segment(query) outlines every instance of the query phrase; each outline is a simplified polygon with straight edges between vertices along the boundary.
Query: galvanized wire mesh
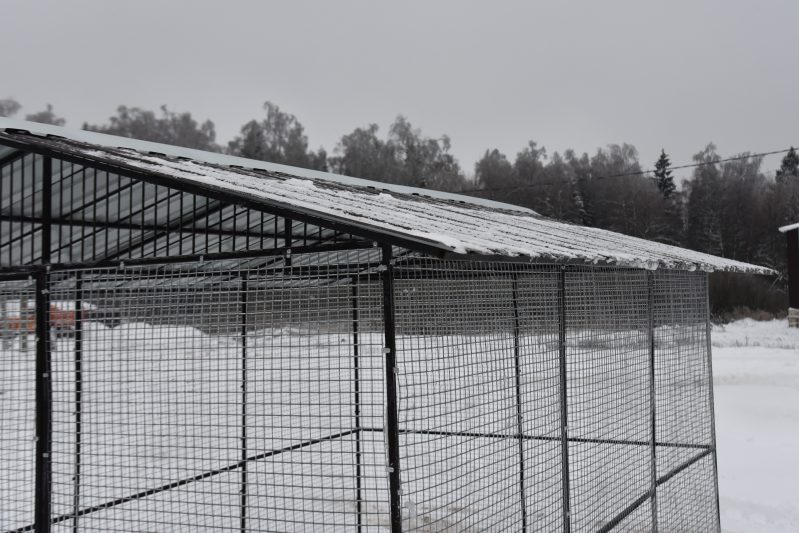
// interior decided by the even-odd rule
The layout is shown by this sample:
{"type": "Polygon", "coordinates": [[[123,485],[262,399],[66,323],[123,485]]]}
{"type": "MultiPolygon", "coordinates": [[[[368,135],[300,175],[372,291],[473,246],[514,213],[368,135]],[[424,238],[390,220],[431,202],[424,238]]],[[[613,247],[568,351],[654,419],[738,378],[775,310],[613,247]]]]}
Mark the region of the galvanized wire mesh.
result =
{"type": "MultiPolygon", "coordinates": [[[[247,531],[347,530],[387,523],[384,440],[381,432],[359,432],[359,425],[383,426],[383,341],[379,276],[368,273],[369,258],[351,264],[351,254],[343,254],[338,268],[320,275],[305,267],[287,268],[278,273],[265,269],[219,269],[208,263],[171,271],[152,267],[126,267],[51,273],[49,297],[70,309],[70,331],[52,338],[50,353],[52,372],[52,477],[50,482],[53,530],[106,531],[247,531]]],[[[14,365],[15,373],[2,376],[27,394],[25,401],[14,399],[15,412],[3,409],[3,421],[16,417],[30,424],[33,413],[33,370],[6,356],[3,364],[14,365]]],[[[3,530],[30,525],[33,497],[18,491],[24,507],[3,524],[3,530]]],[[[26,487],[33,491],[33,452],[26,463],[4,455],[3,460],[27,474],[26,487]]],[[[16,503],[4,497],[3,504],[18,509],[16,503]]],[[[23,430],[10,434],[22,441],[23,430]]],[[[32,443],[31,430],[23,434],[32,443]]]]}
{"type": "MultiPolygon", "coordinates": [[[[567,367],[569,460],[572,518],[575,531],[596,531],[610,524],[622,514],[628,506],[650,490],[653,482],[652,451],[651,386],[647,272],[607,268],[600,269],[578,268],[565,273],[565,317],[567,332],[567,367]]],[[[634,526],[644,530],[652,518],[650,514],[642,524],[634,526]]]]}
{"type": "Polygon", "coordinates": [[[662,531],[683,531],[690,530],[713,531],[719,529],[718,516],[717,479],[715,463],[715,439],[713,429],[713,405],[708,336],[707,276],[686,272],[658,272],[654,277],[654,314],[657,432],[657,473],[659,479],[674,476],[658,487],[658,522],[662,531]]]}
{"type": "Polygon", "coordinates": [[[0,530],[4,531],[33,521],[36,439],[35,416],[35,335],[35,289],[32,281],[0,281],[0,530]]]}
{"type": "MultiPolygon", "coordinates": [[[[391,527],[391,501],[401,503],[400,527],[405,531],[649,531],[719,530],[707,330],[706,275],[698,273],[440,260],[400,254],[387,269],[377,249],[300,255],[276,264],[242,267],[228,261],[54,271],[47,274],[50,327],[47,350],[52,377],[50,477],[45,481],[52,506],[48,515],[52,531],[384,531],[391,527]],[[397,471],[390,470],[392,442],[398,446],[397,471]],[[392,394],[397,402],[395,425],[387,411],[392,394]],[[399,472],[399,491],[391,493],[390,478],[399,472]]],[[[2,332],[0,433],[0,531],[32,530],[36,458],[35,341],[29,315],[15,320],[13,308],[36,311],[32,281],[4,281],[0,293],[2,332]]]]}
{"type": "Polygon", "coordinates": [[[396,287],[401,463],[407,531],[521,531],[525,525],[531,530],[559,530],[562,516],[560,446],[551,440],[527,440],[522,435],[559,438],[559,409],[557,291],[556,269],[549,267],[532,268],[511,264],[477,264],[428,260],[398,266],[396,287]]]}

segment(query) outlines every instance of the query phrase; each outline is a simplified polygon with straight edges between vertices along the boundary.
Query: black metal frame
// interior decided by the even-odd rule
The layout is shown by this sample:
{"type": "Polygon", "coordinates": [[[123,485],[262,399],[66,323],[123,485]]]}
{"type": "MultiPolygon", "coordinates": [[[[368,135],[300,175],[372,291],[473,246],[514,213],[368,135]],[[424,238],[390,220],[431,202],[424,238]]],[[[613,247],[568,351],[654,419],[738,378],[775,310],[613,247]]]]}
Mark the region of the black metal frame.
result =
{"type": "Polygon", "coordinates": [[[42,271],[36,274],[36,291],[35,302],[36,324],[36,460],[34,528],[39,533],[50,533],[51,499],[51,487],[52,417],[52,384],[49,348],[50,340],[50,307],[48,289],[48,272],[42,271]]]}
{"type": "MultiPolygon", "coordinates": [[[[15,530],[49,533],[51,526],[72,519],[72,532],[79,531],[79,517],[230,471],[240,470],[240,531],[247,531],[247,465],[254,461],[351,435],[355,437],[357,531],[362,531],[362,432],[384,432],[387,442],[391,532],[402,532],[402,509],[400,435],[409,433],[518,440],[519,480],[523,531],[528,530],[524,443],[535,439],[561,442],[561,478],[564,533],[571,532],[571,503],[569,443],[596,443],[650,446],[652,459],[651,488],[598,530],[610,531],[648,500],[652,502],[652,519],[657,529],[657,487],[712,453],[717,478],[715,430],[710,445],[658,442],[655,431],[655,348],[652,273],[648,275],[649,314],[648,319],[652,435],[650,441],[578,438],[570,437],[568,425],[566,286],[567,265],[562,265],[557,278],[560,426],[560,436],[526,435],[523,428],[518,279],[512,274],[513,343],[516,403],[516,432],[507,434],[409,430],[399,426],[395,300],[396,259],[393,245],[438,257],[447,256],[439,248],[427,243],[378,232],[335,220],[324,220],[307,213],[187,183],[177,183],[165,176],[149,174],[131,167],[93,162],[80,156],[3,139],[2,143],[22,150],[0,161],[0,166],[12,164],[31,152],[42,156],[41,216],[0,213],[0,219],[36,225],[28,234],[39,233],[41,252],[33,264],[0,266],[0,280],[22,278],[29,273],[36,281],[36,500],[34,524],[15,530]],[[264,268],[287,272],[327,272],[338,280],[350,279],[354,385],[354,428],[249,456],[247,437],[248,278],[240,279],[239,302],[242,370],[241,379],[241,456],[238,462],[84,509],[80,506],[81,439],[83,310],[81,306],[83,283],[81,269],[120,265],[165,266],[197,261],[265,259],[264,268]],[[248,209],[244,233],[219,227],[188,227],[185,214],[164,225],[148,225],[142,221],[138,226],[132,223],[52,217],[53,158],[208,199],[202,216],[218,214],[233,205],[233,221],[239,218],[238,208],[248,209]],[[52,390],[50,363],[50,275],[72,270],[76,289],[75,354],[75,487],[71,513],[51,516],[52,390]],[[358,281],[380,281],[382,292],[386,405],[385,428],[361,427],[361,412],[358,281]],[[139,229],[142,239],[110,257],[64,264],[52,264],[52,227],[65,225],[97,228],[104,224],[119,229],[139,229]],[[127,258],[128,253],[174,231],[187,231],[198,229],[207,234],[226,235],[274,240],[276,245],[267,249],[250,249],[136,258],[127,258]],[[292,266],[292,255],[310,252],[331,252],[369,248],[380,245],[379,274],[320,266],[292,266]],[[658,478],[655,454],[658,446],[696,449],[699,453],[658,478]],[[251,215],[275,217],[273,233],[251,231],[251,215]],[[319,227],[319,240],[308,245],[308,225],[319,227]],[[296,224],[305,224],[305,234],[298,238],[293,230],[296,224]],[[322,228],[334,231],[332,238],[321,238],[322,228]],[[282,232],[278,232],[278,219],[282,219],[282,232]]],[[[404,270],[399,279],[428,279],[431,273],[422,269],[404,270]]],[[[413,258],[403,265],[413,265],[413,258]]]]}
{"type": "MultiPolygon", "coordinates": [[[[385,342],[386,424],[385,428],[369,428],[360,426],[360,390],[355,385],[354,402],[356,410],[355,427],[348,431],[313,439],[251,456],[247,455],[246,434],[246,420],[242,418],[242,457],[238,462],[89,508],[79,508],[79,496],[76,490],[73,513],[50,518],[50,472],[49,467],[51,423],[50,400],[51,390],[49,364],[49,269],[38,267],[35,274],[36,286],[37,423],[36,524],[14,531],[49,531],[50,526],[72,518],[72,531],[78,531],[78,518],[94,512],[237,469],[241,471],[241,530],[246,532],[246,467],[248,463],[286,452],[351,435],[356,437],[356,473],[360,472],[360,435],[364,432],[384,432],[388,441],[391,527],[394,532],[402,531],[402,506],[400,482],[399,436],[407,433],[519,440],[520,465],[519,482],[523,513],[523,527],[526,527],[524,463],[523,442],[535,440],[558,441],[562,444],[564,531],[570,531],[568,449],[570,443],[593,443],[648,446],[652,449],[652,462],[658,446],[696,449],[698,453],[659,478],[653,466],[653,487],[598,530],[610,531],[648,500],[655,502],[657,488],[698,461],[715,452],[715,438],[710,445],[658,442],[653,429],[650,441],[580,438],[568,436],[566,400],[566,288],[565,279],[568,267],[562,267],[558,275],[558,296],[561,412],[561,436],[525,435],[522,428],[519,346],[518,281],[513,279],[512,299],[514,322],[514,353],[516,373],[517,432],[505,434],[481,434],[461,432],[410,430],[399,427],[397,415],[397,384],[394,295],[395,260],[391,246],[385,244],[381,250],[382,258],[378,269],[382,287],[385,342]]],[[[244,278],[241,282],[239,307],[241,316],[242,358],[242,416],[246,418],[247,296],[248,279],[244,278]]],[[[356,283],[351,283],[352,331],[354,350],[353,368],[358,382],[359,361],[358,348],[359,296],[356,283]]],[[[650,273],[648,287],[649,308],[648,327],[651,390],[654,395],[654,316],[652,310],[652,277],[650,273]]],[[[76,429],[80,435],[81,391],[79,387],[75,391],[76,429]]],[[[78,347],[82,341],[80,307],[76,307],[79,317],[74,341],[78,347]]],[[[83,290],[80,270],[74,274],[77,296],[83,290]]],[[[82,372],[79,348],[76,352],[75,369],[76,377],[82,372]]],[[[358,501],[358,530],[360,526],[360,479],[357,487],[358,501]]],[[[349,273],[350,280],[358,281],[362,276],[349,273]]],[[[365,279],[375,280],[375,274],[365,274],[365,279]]],[[[652,400],[651,415],[654,424],[655,411],[652,400]]],[[[79,438],[75,444],[78,450],[81,444],[79,438]]]]}
{"type": "Polygon", "coordinates": [[[83,314],[82,273],[78,271],[75,275],[75,303],[76,309],[74,338],[75,358],[75,440],[75,469],[73,495],[73,511],[74,515],[72,529],[73,533],[78,533],[79,518],[78,513],[80,509],[81,467],[82,412],[83,378],[82,358],[83,350],[83,314]]]}
{"type": "MultiPolygon", "coordinates": [[[[359,240],[379,242],[414,250],[436,257],[441,257],[446,254],[438,245],[422,238],[411,238],[401,235],[357,225],[333,217],[323,218],[301,209],[282,205],[193,183],[179,181],[165,174],[144,171],[132,165],[122,163],[112,164],[87,158],[77,150],[67,145],[54,143],[52,139],[41,138],[25,134],[18,134],[17,139],[6,136],[0,140],[0,144],[47,158],[52,158],[148,184],[162,187],[264,213],[284,219],[334,231],[341,235],[358,236],[359,240]]],[[[254,170],[250,171],[232,166],[229,170],[248,175],[260,176],[261,172],[254,170]]],[[[292,232],[286,232],[286,239],[293,241],[292,232]]],[[[192,255],[209,255],[197,253],[192,255]]]]}
{"type": "Polygon", "coordinates": [[[354,416],[354,424],[358,431],[355,435],[355,457],[356,463],[355,467],[356,479],[356,501],[357,529],[358,533],[362,532],[362,514],[363,510],[362,501],[361,473],[362,469],[361,434],[360,363],[359,326],[359,307],[357,277],[355,277],[352,284],[351,295],[352,319],[353,374],[354,382],[353,386],[354,416]]]}
{"type": "Polygon", "coordinates": [[[522,373],[520,359],[520,327],[518,303],[518,280],[515,274],[512,279],[513,335],[514,366],[516,397],[516,410],[519,457],[519,489],[521,502],[522,518],[522,529],[525,533],[528,529],[527,510],[527,501],[525,489],[525,471],[524,440],[522,437],[524,434],[522,410],[522,388],[521,379],[522,373]]]}
{"type": "Polygon", "coordinates": [[[248,317],[248,276],[246,272],[242,273],[241,286],[239,293],[239,308],[241,325],[240,334],[242,343],[241,358],[242,362],[241,383],[241,448],[241,458],[243,462],[240,474],[240,532],[245,533],[247,530],[246,526],[247,520],[247,460],[248,454],[247,431],[247,395],[248,391],[247,382],[247,376],[248,368],[247,364],[248,350],[247,339],[248,317]]]}
{"type": "Polygon", "coordinates": [[[560,426],[562,485],[563,529],[564,533],[571,533],[571,492],[570,488],[568,418],[567,367],[566,361],[567,337],[566,310],[566,274],[567,266],[562,266],[558,275],[558,293],[557,297],[558,303],[559,324],[558,339],[559,352],[560,426]]]}
{"type": "Polygon", "coordinates": [[[383,314],[385,343],[386,421],[386,426],[388,449],[388,463],[387,467],[389,475],[390,518],[392,533],[402,533],[402,514],[399,439],[398,405],[396,355],[396,337],[394,294],[394,261],[391,245],[382,245],[381,273],[383,296],[383,314]]]}
{"type": "Polygon", "coordinates": [[[651,477],[652,487],[651,506],[653,531],[658,532],[657,486],[657,439],[656,430],[657,426],[656,421],[656,372],[655,327],[654,292],[654,274],[647,271],[648,332],[649,348],[649,372],[650,406],[651,448],[651,477]]]}

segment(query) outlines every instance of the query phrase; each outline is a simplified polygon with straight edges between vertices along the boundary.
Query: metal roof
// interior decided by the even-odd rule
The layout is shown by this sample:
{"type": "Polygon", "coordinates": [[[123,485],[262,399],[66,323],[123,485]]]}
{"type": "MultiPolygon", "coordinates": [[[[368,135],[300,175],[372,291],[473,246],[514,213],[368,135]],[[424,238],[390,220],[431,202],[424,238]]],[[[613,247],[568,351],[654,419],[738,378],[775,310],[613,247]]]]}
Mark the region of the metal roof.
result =
{"type": "Polygon", "coordinates": [[[465,196],[392,185],[285,166],[68,129],[0,119],[0,142],[16,149],[49,154],[77,163],[212,194],[222,194],[248,205],[291,213],[346,228],[369,238],[385,238],[413,249],[462,256],[474,255],[544,262],[614,265],[653,269],[658,268],[711,271],[715,270],[771,274],[771,269],[607,231],[554,220],[517,207],[465,196]]]}
{"type": "MultiPolygon", "coordinates": [[[[143,153],[159,153],[171,158],[185,159],[227,167],[239,167],[264,171],[273,173],[288,174],[299,177],[352,186],[370,187],[377,184],[372,181],[348,176],[250,159],[214,152],[210,152],[82,130],[77,130],[56,126],[0,117],[0,130],[16,130],[25,131],[42,136],[54,136],[108,148],[124,148],[143,153]]],[[[432,198],[457,201],[463,201],[487,207],[494,207],[529,213],[535,213],[531,209],[490,200],[434,190],[417,188],[395,184],[379,183],[381,189],[404,194],[418,194],[432,198]]],[[[4,147],[0,147],[0,159],[2,159],[4,147]]]]}

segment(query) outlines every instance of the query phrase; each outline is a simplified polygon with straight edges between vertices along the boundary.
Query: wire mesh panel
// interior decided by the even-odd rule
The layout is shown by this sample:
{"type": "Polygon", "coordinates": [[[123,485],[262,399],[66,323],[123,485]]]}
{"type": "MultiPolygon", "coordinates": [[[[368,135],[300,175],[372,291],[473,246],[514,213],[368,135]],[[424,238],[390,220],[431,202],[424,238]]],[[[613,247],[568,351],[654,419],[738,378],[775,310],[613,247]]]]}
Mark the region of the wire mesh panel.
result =
{"type": "Polygon", "coordinates": [[[324,255],[329,268],[289,267],[281,270],[213,268],[213,264],[187,265],[178,271],[152,267],[124,267],[53,274],[51,298],[73,303],[72,331],[58,338],[52,349],[53,391],[52,523],[54,531],[323,531],[377,530],[388,522],[384,438],[381,431],[361,431],[361,426],[382,429],[384,405],[381,301],[377,274],[369,275],[367,258],[360,264],[342,252],[347,264],[336,264],[336,256],[324,255]]]}
{"type": "Polygon", "coordinates": [[[565,317],[567,336],[567,375],[569,459],[572,531],[598,531],[604,528],[632,531],[645,531],[652,527],[652,514],[637,512],[634,503],[643,504],[653,486],[652,443],[652,404],[648,282],[646,271],[604,268],[573,268],[565,273],[565,317]]]}
{"type": "Polygon", "coordinates": [[[0,417],[0,530],[18,532],[33,529],[36,488],[47,494],[52,531],[398,531],[678,531],[719,531],[707,321],[707,282],[705,274],[432,259],[396,251],[388,264],[388,247],[354,250],[265,258],[83,269],[57,269],[35,275],[42,292],[29,280],[0,282],[0,417]],[[52,398],[36,408],[37,356],[49,356],[52,398]],[[50,413],[47,468],[39,468],[36,414],[50,413]],[[35,336],[40,309],[48,309],[49,331],[43,344],[35,336]],[[391,518],[392,501],[403,504],[398,522],[391,518]]]}
{"type": "Polygon", "coordinates": [[[33,282],[25,281],[0,281],[0,531],[12,530],[32,523],[34,508],[34,481],[36,450],[35,403],[36,399],[34,382],[36,362],[35,347],[35,288],[33,282]]]}
{"type": "Polygon", "coordinates": [[[655,324],[657,443],[657,473],[661,483],[658,489],[658,520],[661,531],[719,531],[718,500],[713,431],[713,413],[708,346],[707,275],[700,273],[665,271],[654,274],[654,318],[655,324]]]}
{"type": "Polygon", "coordinates": [[[547,267],[533,268],[524,265],[436,261],[432,260],[397,264],[396,300],[399,391],[400,457],[405,530],[411,531],[490,531],[557,530],[560,526],[560,446],[551,439],[558,439],[558,360],[555,268],[547,267]]]}

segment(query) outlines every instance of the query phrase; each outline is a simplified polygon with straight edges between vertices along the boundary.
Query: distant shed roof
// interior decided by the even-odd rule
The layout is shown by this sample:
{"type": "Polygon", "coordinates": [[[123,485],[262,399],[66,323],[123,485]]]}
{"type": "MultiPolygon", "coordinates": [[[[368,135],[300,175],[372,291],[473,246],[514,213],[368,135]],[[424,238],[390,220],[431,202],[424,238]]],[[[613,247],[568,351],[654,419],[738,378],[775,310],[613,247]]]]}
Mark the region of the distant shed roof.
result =
{"type": "Polygon", "coordinates": [[[797,229],[799,229],[799,222],[788,225],[783,226],[778,228],[779,232],[784,233],[797,229]]]}
{"type": "Polygon", "coordinates": [[[0,142],[17,149],[54,153],[126,172],[149,175],[171,182],[223,193],[270,208],[277,208],[360,229],[371,234],[400,238],[405,242],[455,255],[473,254],[545,262],[602,264],[656,269],[713,270],[771,274],[771,269],[611,232],[550,219],[524,208],[466,196],[388,184],[343,176],[125,138],[0,118],[0,142]]]}

